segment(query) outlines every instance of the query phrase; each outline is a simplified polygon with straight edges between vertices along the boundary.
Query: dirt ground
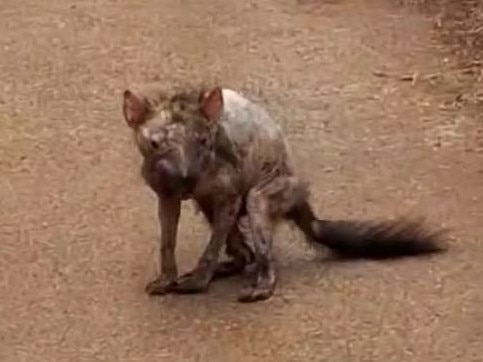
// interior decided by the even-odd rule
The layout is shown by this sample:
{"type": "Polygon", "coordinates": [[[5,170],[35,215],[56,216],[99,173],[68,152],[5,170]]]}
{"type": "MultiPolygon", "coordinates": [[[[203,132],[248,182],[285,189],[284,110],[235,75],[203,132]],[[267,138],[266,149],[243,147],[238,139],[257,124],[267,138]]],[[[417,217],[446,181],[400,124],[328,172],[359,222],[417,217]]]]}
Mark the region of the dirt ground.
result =
{"type": "MultiPolygon", "coordinates": [[[[2,0],[0,6],[0,361],[260,361],[475,362],[483,359],[483,293],[480,279],[483,272],[483,119],[463,95],[468,84],[453,67],[462,60],[453,58],[437,34],[434,15],[390,1],[262,0],[258,1],[72,0],[2,0]],[[140,160],[121,115],[121,93],[127,87],[153,81],[170,84],[187,80],[218,80],[263,101],[278,118],[289,135],[301,172],[311,181],[314,206],[322,217],[375,219],[406,215],[426,217],[430,225],[451,227],[450,252],[435,257],[387,262],[328,262],[305,247],[299,232],[283,226],[275,239],[280,278],[276,294],[270,301],[249,305],[236,303],[241,279],[217,281],[205,295],[150,298],[142,290],[154,273],[158,230],[155,199],[138,175],[140,160]]],[[[190,204],[185,206],[180,227],[178,260],[183,272],[195,264],[209,232],[190,204]]]]}

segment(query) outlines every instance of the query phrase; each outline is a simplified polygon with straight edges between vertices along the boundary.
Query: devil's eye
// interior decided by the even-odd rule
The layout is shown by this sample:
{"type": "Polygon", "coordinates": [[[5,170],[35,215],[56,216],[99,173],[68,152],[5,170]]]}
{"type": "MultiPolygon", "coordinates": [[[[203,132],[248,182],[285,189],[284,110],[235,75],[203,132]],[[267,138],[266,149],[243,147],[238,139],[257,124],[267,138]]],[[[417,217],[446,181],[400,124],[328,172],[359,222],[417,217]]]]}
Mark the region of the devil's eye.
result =
{"type": "Polygon", "coordinates": [[[203,137],[202,136],[199,140],[199,141],[201,145],[202,146],[206,146],[208,142],[207,138],[203,137]]]}
{"type": "Polygon", "coordinates": [[[150,144],[153,149],[158,149],[159,145],[159,143],[158,142],[154,140],[150,140],[150,144]]]}

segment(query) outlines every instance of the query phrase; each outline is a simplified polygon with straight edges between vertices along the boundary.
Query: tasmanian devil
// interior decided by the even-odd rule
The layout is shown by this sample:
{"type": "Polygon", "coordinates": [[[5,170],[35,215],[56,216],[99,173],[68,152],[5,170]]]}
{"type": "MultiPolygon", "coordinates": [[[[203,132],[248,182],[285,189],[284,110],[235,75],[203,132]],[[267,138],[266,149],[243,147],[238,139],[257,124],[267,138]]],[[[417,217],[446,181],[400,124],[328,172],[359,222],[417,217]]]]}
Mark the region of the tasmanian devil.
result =
{"type": "Polygon", "coordinates": [[[321,220],[316,217],[308,200],[308,186],[296,172],[288,143],[281,129],[264,108],[233,90],[216,87],[208,88],[201,87],[174,91],[155,90],[140,92],[125,89],[123,96],[123,112],[125,120],[133,132],[136,143],[143,157],[142,176],[157,196],[161,236],[160,256],[161,274],[146,286],[146,292],[152,295],[170,293],[198,293],[206,291],[212,279],[244,272],[250,264],[249,282],[237,299],[242,302],[252,302],[271,298],[277,279],[273,261],[272,242],[274,228],[279,221],[291,221],[301,230],[312,245],[323,245],[344,257],[367,258],[389,258],[432,253],[444,250],[440,242],[441,233],[427,231],[421,224],[403,220],[378,222],[338,221],[321,220]],[[178,277],[175,251],[181,200],[193,199],[211,226],[211,237],[195,268],[191,272],[178,277]],[[218,262],[223,245],[230,260],[226,262],[218,262]],[[249,221],[244,233],[238,224],[241,217],[249,221]],[[247,237],[253,242],[253,250],[246,242],[247,237]]]}

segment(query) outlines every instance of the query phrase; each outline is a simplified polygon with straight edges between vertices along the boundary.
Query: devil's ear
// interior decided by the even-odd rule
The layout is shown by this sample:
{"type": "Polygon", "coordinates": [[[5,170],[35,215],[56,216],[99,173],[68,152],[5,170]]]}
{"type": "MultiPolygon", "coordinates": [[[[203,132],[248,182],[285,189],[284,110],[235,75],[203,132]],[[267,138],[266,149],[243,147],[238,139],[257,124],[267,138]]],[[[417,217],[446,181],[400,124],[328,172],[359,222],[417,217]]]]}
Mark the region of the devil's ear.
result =
{"type": "Polygon", "coordinates": [[[201,110],[203,113],[211,123],[217,123],[222,114],[223,108],[223,97],[221,88],[217,87],[210,90],[201,93],[200,98],[200,102],[201,110]]]}
{"type": "Polygon", "coordinates": [[[148,104],[145,98],[136,94],[130,90],[125,90],[123,94],[123,112],[125,120],[129,127],[134,128],[138,126],[143,123],[146,119],[148,112],[148,104]]]}

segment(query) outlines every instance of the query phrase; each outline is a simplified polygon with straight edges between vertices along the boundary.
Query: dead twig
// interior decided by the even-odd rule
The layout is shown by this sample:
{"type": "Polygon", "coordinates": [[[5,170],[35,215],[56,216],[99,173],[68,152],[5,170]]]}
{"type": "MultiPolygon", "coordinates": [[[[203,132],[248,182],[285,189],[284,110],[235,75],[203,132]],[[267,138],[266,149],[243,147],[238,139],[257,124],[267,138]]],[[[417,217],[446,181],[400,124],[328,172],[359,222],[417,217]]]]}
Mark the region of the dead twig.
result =
{"type": "Polygon", "coordinates": [[[476,34],[481,33],[479,32],[483,31],[483,26],[480,26],[475,29],[470,29],[468,32],[468,33],[473,35],[476,34]]]}
{"type": "Polygon", "coordinates": [[[397,79],[401,81],[409,81],[413,83],[413,84],[418,80],[420,79],[425,80],[432,80],[440,77],[442,73],[438,72],[439,73],[433,73],[425,75],[420,76],[420,72],[415,72],[410,74],[398,75],[392,75],[384,71],[376,70],[375,69],[372,73],[374,76],[382,78],[393,78],[397,79]]]}
{"type": "Polygon", "coordinates": [[[383,71],[374,70],[373,72],[372,72],[374,76],[379,77],[387,77],[391,76],[387,73],[383,71]]]}

